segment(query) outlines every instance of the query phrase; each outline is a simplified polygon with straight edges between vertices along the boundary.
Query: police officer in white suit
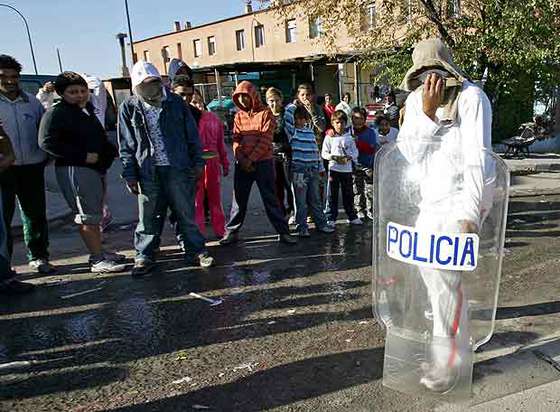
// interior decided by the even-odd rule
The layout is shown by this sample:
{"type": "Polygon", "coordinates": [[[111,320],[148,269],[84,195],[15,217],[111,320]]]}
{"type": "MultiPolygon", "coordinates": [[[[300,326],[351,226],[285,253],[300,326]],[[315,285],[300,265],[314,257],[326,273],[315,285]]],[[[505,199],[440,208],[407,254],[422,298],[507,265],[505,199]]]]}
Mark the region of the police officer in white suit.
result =
{"type": "MultiPolygon", "coordinates": [[[[495,174],[494,164],[484,153],[483,148],[491,152],[491,130],[492,112],[489,100],[483,91],[468,80],[461,70],[454,65],[449,51],[440,39],[430,39],[418,43],[413,53],[413,66],[408,72],[401,87],[411,92],[407,99],[405,118],[396,144],[410,164],[408,177],[417,181],[420,189],[421,199],[416,225],[417,231],[457,233],[477,233],[492,203],[495,174]]],[[[432,391],[445,392],[453,387],[461,362],[462,354],[470,350],[467,311],[467,301],[461,279],[463,273],[422,267],[420,272],[427,289],[433,320],[431,360],[423,365],[423,375],[420,383],[432,391]]]]}

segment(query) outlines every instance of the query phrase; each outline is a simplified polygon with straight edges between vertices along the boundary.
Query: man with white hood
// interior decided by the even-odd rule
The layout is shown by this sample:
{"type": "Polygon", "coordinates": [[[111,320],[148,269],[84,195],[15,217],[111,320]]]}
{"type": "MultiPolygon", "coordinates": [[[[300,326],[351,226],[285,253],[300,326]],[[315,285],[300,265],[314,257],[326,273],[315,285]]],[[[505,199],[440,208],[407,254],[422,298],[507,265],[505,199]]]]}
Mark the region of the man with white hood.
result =
{"type": "MultiPolygon", "coordinates": [[[[413,53],[413,66],[406,75],[401,88],[411,92],[406,102],[406,114],[397,142],[398,147],[411,164],[410,171],[416,171],[420,189],[421,198],[415,230],[433,233],[478,233],[490,207],[493,195],[492,187],[493,171],[492,165],[484,155],[483,149],[491,150],[491,132],[492,112],[490,102],[483,90],[473,84],[453,62],[450,52],[440,39],[428,39],[418,43],[413,53]]],[[[470,337],[467,303],[462,278],[464,272],[420,267],[420,273],[426,287],[433,318],[432,331],[433,338],[430,361],[423,365],[423,374],[420,383],[431,391],[444,392],[452,388],[457,379],[463,354],[468,354],[470,337]]]]}
{"type": "Polygon", "coordinates": [[[186,262],[207,268],[213,265],[214,261],[207,252],[204,238],[200,232],[194,218],[195,208],[194,204],[196,184],[204,165],[197,128],[191,113],[186,107],[180,97],[167,91],[163,86],[160,74],[153,65],[144,61],[139,61],[134,65],[131,75],[133,95],[123,102],[119,110],[119,126],[118,133],[120,156],[123,166],[123,176],[130,191],[138,196],[139,208],[139,221],[135,234],[136,259],[132,275],[139,276],[150,273],[155,264],[155,253],[160,245],[160,240],[167,208],[171,208],[175,215],[184,240],[186,262]]]}

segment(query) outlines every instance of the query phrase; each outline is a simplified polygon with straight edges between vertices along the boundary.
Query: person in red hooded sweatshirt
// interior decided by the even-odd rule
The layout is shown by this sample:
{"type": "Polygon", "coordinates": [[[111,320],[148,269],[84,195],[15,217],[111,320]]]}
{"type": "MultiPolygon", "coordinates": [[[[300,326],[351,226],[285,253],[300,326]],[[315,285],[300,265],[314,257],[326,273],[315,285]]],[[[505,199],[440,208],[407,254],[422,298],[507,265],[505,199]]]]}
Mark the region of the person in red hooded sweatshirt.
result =
{"type": "Polygon", "coordinates": [[[291,244],[297,243],[295,238],[290,235],[288,224],[285,219],[275,193],[275,177],[273,161],[273,135],[275,127],[274,117],[270,109],[264,106],[254,85],[247,81],[241,81],[233,95],[233,101],[240,111],[235,115],[233,134],[233,147],[235,162],[233,199],[229,222],[226,226],[226,234],[219,243],[225,245],[234,243],[239,240],[239,231],[242,226],[246,215],[249,198],[252,186],[256,182],[269,220],[279,235],[279,240],[284,243],[291,244]]]}

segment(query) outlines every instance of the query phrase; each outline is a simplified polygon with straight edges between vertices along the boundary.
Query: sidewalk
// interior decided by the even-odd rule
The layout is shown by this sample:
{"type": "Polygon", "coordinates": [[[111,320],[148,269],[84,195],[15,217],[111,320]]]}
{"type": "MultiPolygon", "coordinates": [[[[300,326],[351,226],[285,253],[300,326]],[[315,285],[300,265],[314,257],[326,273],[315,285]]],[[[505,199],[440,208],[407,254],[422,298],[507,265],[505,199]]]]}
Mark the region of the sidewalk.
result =
{"type": "Polygon", "coordinates": [[[552,153],[547,154],[531,154],[530,158],[518,159],[504,159],[511,172],[511,178],[510,197],[518,197],[560,194],[560,155],[552,153]]]}

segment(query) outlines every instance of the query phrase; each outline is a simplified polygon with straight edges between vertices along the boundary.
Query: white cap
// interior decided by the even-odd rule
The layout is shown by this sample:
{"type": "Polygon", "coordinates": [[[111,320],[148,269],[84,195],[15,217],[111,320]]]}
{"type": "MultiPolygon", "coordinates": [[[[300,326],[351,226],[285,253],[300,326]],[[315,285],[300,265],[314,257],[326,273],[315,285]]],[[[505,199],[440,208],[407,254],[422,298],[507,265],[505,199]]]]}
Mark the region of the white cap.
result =
{"type": "Polygon", "coordinates": [[[161,79],[161,76],[156,67],[152,64],[142,60],[140,60],[133,66],[131,76],[132,87],[133,89],[138,85],[148,78],[157,78],[161,79]]]}

